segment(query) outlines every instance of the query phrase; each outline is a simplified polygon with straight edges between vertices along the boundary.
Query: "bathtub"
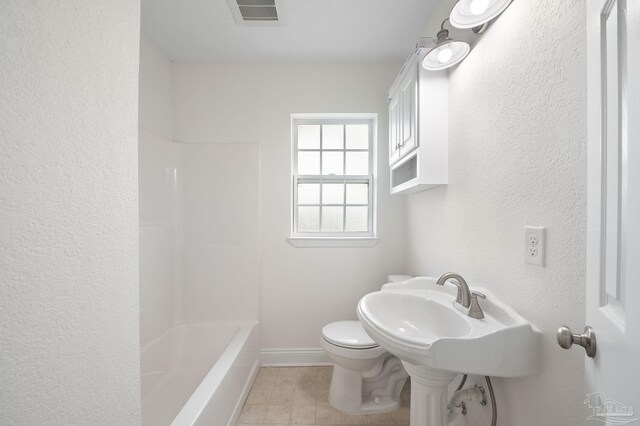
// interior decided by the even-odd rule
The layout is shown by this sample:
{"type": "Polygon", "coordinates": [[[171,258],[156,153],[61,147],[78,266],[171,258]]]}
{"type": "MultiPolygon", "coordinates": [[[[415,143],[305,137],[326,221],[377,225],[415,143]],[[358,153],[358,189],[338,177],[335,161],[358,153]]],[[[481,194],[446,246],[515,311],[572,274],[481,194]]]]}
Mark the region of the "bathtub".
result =
{"type": "Polygon", "coordinates": [[[170,425],[175,426],[198,425],[219,426],[235,424],[244,401],[257,372],[259,364],[258,322],[199,322],[177,324],[158,338],[141,348],[141,378],[142,424],[155,426],[170,425]]]}

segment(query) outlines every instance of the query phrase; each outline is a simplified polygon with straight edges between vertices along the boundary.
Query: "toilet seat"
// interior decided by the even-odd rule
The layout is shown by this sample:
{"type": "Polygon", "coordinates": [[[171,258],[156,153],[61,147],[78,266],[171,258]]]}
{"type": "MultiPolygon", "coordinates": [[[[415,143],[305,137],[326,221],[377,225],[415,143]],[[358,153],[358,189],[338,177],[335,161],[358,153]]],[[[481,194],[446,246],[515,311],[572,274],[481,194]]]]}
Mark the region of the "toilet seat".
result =
{"type": "Polygon", "coordinates": [[[322,336],[328,343],[345,348],[357,350],[362,349],[370,349],[379,347],[379,345],[370,338],[364,330],[360,322],[358,321],[338,321],[326,325],[322,330],[322,336]]]}
{"type": "Polygon", "coordinates": [[[340,321],[328,324],[322,329],[322,346],[324,350],[330,353],[346,359],[357,360],[369,360],[377,358],[385,354],[386,350],[380,346],[367,335],[359,321],[340,321]]]}

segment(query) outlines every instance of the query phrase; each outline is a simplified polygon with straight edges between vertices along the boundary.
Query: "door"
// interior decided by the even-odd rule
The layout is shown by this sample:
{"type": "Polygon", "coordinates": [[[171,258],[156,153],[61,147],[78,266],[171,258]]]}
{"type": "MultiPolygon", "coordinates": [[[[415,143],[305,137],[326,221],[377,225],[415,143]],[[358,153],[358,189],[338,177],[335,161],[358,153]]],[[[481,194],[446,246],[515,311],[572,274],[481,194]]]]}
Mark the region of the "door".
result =
{"type": "Polygon", "coordinates": [[[640,322],[640,0],[588,0],[587,5],[588,154],[588,203],[586,324],[593,327],[597,340],[595,358],[586,358],[585,379],[585,424],[593,425],[599,422],[609,425],[640,424],[640,322]]]}

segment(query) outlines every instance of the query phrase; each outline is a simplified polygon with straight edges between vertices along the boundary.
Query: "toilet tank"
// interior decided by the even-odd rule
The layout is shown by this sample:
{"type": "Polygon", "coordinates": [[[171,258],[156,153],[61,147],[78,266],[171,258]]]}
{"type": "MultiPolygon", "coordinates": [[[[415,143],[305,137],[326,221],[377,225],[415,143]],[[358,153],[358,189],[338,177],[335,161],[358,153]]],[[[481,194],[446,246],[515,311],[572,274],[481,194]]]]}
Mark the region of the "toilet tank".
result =
{"type": "Polygon", "coordinates": [[[391,283],[405,281],[412,278],[412,276],[406,275],[388,275],[387,279],[387,283],[391,283]]]}

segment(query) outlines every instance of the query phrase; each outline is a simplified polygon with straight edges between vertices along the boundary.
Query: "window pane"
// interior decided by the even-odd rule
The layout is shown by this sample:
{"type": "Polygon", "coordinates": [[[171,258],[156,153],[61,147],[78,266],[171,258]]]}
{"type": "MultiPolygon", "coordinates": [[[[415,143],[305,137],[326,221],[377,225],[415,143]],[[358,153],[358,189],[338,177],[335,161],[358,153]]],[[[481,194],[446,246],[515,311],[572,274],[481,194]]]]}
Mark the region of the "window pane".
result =
{"type": "Polygon", "coordinates": [[[346,152],[346,175],[368,175],[368,152],[346,152]]]}
{"type": "Polygon", "coordinates": [[[364,232],[368,231],[368,207],[364,206],[360,207],[346,207],[346,216],[345,231],[350,232],[364,232]]]}
{"type": "Polygon", "coordinates": [[[342,183],[336,184],[326,184],[326,183],[322,185],[322,200],[323,204],[344,204],[344,191],[342,183]]]}
{"type": "Polygon", "coordinates": [[[315,232],[319,231],[319,219],[320,207],[312,207],[307,206],[303,207],[298,207],[298,232],[315,232]]]}
{"type": "Polygon", "coordinates": [[[343,152],[322,152],[322,174],[325,175],[335,174],[336,175],[343,175],[343,152]]]}
{"type": "Polygon", "coordinates": [[[303,175],[320,175],[320,151],[312,151],[310,152],[298,152],[298,174],[303,175]]]}
{"type": "Polygon", "coordinates": [[[359,124],[355,125],[346,125],[346,149],[369,149],[369,142],[368,125],[364,124],[359,124]]]}
{"type": "Polygon", "coordinates": [[[320,125],[298,125],[298,149],[320,149],[320,125]]]}
{"type": "Polygon", "coordinates": [[[326,207],[322,206],[322,232],[343,232],[343,207],[326,207]]]}
{"type": "Polygon", "coordinates": [[[368,204],[368,184],[347,184],[347,191],[346,204],[368,204]]]}
{"type": "Polygon", "coordinates": [[[343,125],[323,125],[322,134],[322,149],[343,149],[344,145],[344,130],[343,125]]]}
{"type": "Polygon", "coordinates": [[[298,184],[298,204],[320,204],[320,184],[298,184]]]}

